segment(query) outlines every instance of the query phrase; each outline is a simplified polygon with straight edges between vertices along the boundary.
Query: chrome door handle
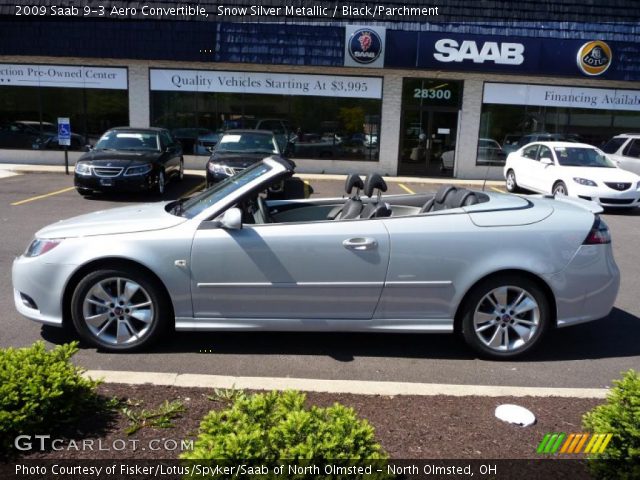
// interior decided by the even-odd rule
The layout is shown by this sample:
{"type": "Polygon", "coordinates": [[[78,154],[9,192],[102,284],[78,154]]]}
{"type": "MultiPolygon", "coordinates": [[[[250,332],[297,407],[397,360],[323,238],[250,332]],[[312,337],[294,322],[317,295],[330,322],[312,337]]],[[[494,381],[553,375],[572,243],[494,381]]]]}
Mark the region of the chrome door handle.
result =
{"type": "Polygon", "coordinates": [[[376,240],[372,238],[366,237],[356,237],[347,239],[342,242],[343,246],[348,249],[360,251],[371,250],[377,248],[378,244],[376,240]]]}

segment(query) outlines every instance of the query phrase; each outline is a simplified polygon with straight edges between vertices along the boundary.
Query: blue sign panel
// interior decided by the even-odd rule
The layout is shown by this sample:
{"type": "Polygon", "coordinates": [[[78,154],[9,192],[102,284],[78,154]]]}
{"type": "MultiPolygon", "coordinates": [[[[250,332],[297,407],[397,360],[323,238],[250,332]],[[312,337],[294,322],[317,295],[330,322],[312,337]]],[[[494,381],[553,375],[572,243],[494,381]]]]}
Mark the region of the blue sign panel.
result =
{"type": "Polygon", "coordinates": [[[515,37],[424,32],[410,32],[388,31],[385,66],[399,68],[418,68],[440,70],[487,72],[514,74],[586,77],[616,80],[640,80],[640,44],[591,40],[515,37]]]}
{"type": "Polygon", "coordinates": [[[70,146],[71,142],[71,135],[70,122],[69,118],[65,117],[59,117],[58,120],[58,144],[62,146],[70,146]]]}

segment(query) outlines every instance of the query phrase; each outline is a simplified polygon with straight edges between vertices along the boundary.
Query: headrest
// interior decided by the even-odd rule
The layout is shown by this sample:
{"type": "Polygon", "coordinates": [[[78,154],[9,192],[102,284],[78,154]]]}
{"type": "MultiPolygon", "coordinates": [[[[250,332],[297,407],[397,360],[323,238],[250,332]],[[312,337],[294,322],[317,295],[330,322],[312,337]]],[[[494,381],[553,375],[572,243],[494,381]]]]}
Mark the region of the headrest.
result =
{"type": "Polygon", "coordinates": [[[366,196],[371,197],[375,189],[378,189],[383,192],[387,192],[387,185],[382,176],[377,173],[374,173],[367,176],[364,186],[364,192],[366,196]]]}
{"type": "Polygon", "coordinates": [[[453,193],[458,188],[452,185],[442,185],[437,191],[435,195],[434,200],[438,203],[443,203],[448,195],[453,193]]]}
{"type": "Polygon", "coordinates": [[[364,184],[360,176],[356,174],[348,174],[345,184],[345,190],[347,194],[351,193],[354,187],[358,189],[363,190],[364,188],[364,184]]]}
{"type": "Polygon", "coordinates": [[[475,204],[479,202],[478,198],[474,192],[466,189],[458,189],[454,194],[449,197],[446,202],[448,208],[457,208],[471,205],[475,204]]]}

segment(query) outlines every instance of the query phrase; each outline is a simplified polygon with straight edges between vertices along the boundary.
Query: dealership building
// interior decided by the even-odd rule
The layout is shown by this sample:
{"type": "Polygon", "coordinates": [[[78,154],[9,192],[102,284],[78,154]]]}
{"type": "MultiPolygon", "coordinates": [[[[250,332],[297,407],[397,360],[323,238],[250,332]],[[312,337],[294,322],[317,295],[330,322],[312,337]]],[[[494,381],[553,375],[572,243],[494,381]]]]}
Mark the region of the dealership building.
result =
{"type": "Polygon", "coordinates": [[[192,154],[197,143],[231,128],[268,128],[287,135],[299,171],[308,172],[446,176],[467,179],[500,177],[505,153],[516,148],[526,134],[548,134],[599,145],[618,133],[640,132],[640,13],[634,0],[583,3],[576,0],[534,1],[511,2],[501,1],[450,0],[446,6],[414,1],[387,1],[384,5],[356,2],[228,1],[203,0],[185,4],[161,1],[89,2],[62,11],[46,0],[17,12],[15,6],[0,6],[0,161],[35,161],[60,157],[59,152],[38,142],[38,133],[53,135],[58,117],[70,118],[74,151],[96,140],[108,128],[121,125],[167,127],[184,140],[185,153],[192,154]]]}

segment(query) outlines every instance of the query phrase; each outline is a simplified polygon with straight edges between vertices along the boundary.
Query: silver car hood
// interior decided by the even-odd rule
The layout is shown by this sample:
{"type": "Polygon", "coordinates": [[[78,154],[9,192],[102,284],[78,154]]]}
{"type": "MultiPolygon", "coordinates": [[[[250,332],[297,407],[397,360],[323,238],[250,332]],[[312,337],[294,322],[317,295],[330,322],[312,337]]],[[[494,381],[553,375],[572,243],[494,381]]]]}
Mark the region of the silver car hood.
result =
{"type": "Polygon", "coordinates": [[[170,202],[159,202],[142,204],[99,211],[70,218],[47,226],[37,232],[35,237],[44,238],[64,238],[90,236],[158,230],[168,228],[184,222],[186,218],[173,215],[167,212],[164,207],[170,202]]]}

